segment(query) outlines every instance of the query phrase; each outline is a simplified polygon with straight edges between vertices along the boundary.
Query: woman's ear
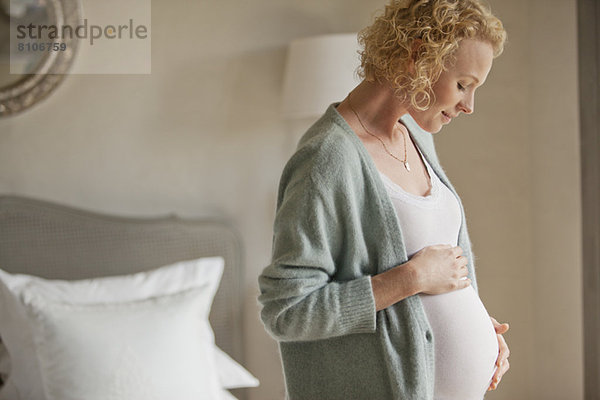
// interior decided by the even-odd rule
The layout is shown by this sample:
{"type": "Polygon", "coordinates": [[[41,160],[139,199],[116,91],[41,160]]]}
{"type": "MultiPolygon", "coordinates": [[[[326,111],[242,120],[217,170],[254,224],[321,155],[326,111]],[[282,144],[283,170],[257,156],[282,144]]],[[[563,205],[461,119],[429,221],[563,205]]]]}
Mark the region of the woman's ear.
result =
{"type": "Polygon", "coordinates": [[[422,40],[417,38],[413,40],[411,47],[411,51],[407,67],[410,74],[414,76],[415,72],[415,65],[419,57],[419,51],[422,44],[422,40]]]}

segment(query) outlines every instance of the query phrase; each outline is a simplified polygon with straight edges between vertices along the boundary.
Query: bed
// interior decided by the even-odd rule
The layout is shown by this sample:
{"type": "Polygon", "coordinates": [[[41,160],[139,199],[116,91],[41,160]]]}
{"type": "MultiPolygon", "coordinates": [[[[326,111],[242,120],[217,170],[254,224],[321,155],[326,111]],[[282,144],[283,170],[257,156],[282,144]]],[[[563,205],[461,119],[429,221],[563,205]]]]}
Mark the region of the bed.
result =
{"type": "MultiPolygon", "coordinates": [[[[74,280],[115,276],[137,273],[183,261],[207,257],[222,257],[224,264],[222,276],[212,304],[209,318],[217,346],[239,363],[243,364],[244,358],[242,331],[242,291],[243,287],[242,250],[239,236],[229,223],[220,218],[206,219],[185,219],[172,215],[149,218],[136,218],[107,215],[66,205],[62,205],[42,200],[10,195],[0,196],[0,269],[13,274],[25,274],[49,279],[74,280]]],[[[247,398],[244,389],[235,389],[230,392],[240,400],[247,398]]]]}

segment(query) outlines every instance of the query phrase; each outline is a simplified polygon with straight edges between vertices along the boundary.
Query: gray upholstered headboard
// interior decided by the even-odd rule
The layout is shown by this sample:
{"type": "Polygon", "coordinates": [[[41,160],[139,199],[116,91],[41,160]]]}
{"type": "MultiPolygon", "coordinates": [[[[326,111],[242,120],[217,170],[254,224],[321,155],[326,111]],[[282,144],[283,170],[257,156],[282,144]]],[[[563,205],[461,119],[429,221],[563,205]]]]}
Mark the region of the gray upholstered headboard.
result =
{"type": "MultiPolygon", "coordinates": [[[[0,196],[0,268],[13,273],[23,273],[54,279],[79,279],[132,273],[152,269],[179,261],[211,256],[222,256],[225,260],[225,268],[220,286],[214,301],[210,317],[218,346],[239,362],[243,364],[242,331],[242,298],[243,278],[241,242],[237,233],[227,222],[217,219],[182,219],[172,215],[155,218],[136,218],[105,215],[55,203],[17,196],[0,196]]],[[[235,395],[241,399],[244,393],[236,391],[235,395]]]]}

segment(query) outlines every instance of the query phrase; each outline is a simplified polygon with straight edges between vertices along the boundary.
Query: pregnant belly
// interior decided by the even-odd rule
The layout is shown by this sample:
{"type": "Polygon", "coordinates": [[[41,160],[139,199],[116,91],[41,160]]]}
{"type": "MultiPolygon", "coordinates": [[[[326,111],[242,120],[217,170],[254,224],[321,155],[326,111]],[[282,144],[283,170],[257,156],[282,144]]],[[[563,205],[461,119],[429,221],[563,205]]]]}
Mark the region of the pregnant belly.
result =
{"type": "Polygon", "coordinates": [[[498,344],[496,334],[487,311],[473,288],[469,287],[440,295],[420,295],[433,332],[435,351],[435,400],[481,400],[485,394],[495,371],[495,364],[498,354],[498,344]]]}

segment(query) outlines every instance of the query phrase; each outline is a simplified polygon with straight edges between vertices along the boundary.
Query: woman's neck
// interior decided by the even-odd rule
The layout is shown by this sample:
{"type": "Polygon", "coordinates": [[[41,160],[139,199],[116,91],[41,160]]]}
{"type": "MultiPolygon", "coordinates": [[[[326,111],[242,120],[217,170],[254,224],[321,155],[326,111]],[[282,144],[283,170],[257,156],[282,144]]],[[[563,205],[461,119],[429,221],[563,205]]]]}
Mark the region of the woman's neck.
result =
{"type": "Polygon", "coordinates": [[[357,125],[354,123],[350,123],[352,119],[356,119],[360,126],[364,126],[363,130],[367,130],[385,140],[392,142],[402,138],[402,133],[398,129],[405,129],[402,125],[398,123],[400,117],[408,112],[408,108],[399,100],[390,86],[375,82],[363,81],[339,104],[337,109],[352,127],[357,125]]]}

